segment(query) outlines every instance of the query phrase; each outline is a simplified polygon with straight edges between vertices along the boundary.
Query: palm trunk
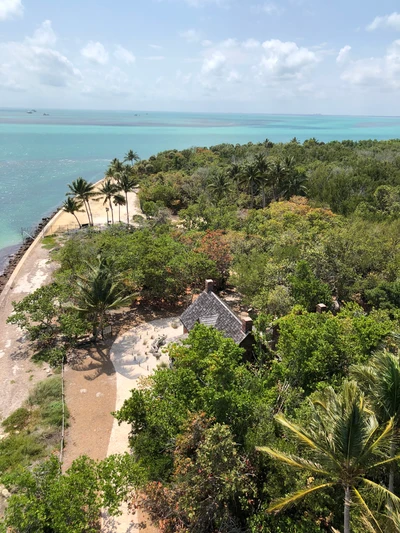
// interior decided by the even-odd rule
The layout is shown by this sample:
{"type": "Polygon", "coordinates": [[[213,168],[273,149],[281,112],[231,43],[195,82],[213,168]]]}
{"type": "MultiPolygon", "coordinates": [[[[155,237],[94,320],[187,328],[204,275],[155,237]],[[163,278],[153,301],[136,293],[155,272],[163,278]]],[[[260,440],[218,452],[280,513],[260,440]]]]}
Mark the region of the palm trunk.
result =
{"type": "Polygon", "coordinates": [[[119,214],[119,223],[121,223],[121,216],[120,209],[120,205],[118,206],[119,214]]]}
{"type": "Polygon", "coordinates": [[[265,189],[264,185],[262,185],[262,205],[264,209],[266,206],[265,189]]]}
{"type": "Polygon", "coordinates": [[[125,192],[126,202],[126,206],[127,220],[127,224],[129,227],[129,213],[128,198],[128,194],[129,193],[125,192]]]}
{"type": "Polygon", "coordinates": [[[90,200],[87,201],[90,215],[90,219],[89,223],[93,226],[94,226],[93,217],[90,205],[90,200]]]}
{"type": "Polygon", "coordinates": [[[347,485],[345,488],[344,512],[344,533],[350,533],[350,510],[351,500],[350,491],[350,487],[347,485]]]}
{"type": "Polygon", "coordinates": [[[87,216],[88,220],[88,221],[89,226],[91,222],[88,206],[88,204],[86,200],[83,200],[87,216]]]}
{"type": "Polygon", "coordinates": [[[252,180],[250,183],[251,205],[251,208],[255,207],[254,206],[254,185],[252,180]]]}
{"type": "Polygon", "coordinates": [[[76,220],[79,226],[79,228],[81,228],[81,224],[75,213],[72,213],[76,220]]]}
{"type": "Polygon", "coordinates": [[[111,198],[109,198],[109,204],[111,211],[111,215],[112,223],[114,226],[114,217],[112,203],[111,198]]]}

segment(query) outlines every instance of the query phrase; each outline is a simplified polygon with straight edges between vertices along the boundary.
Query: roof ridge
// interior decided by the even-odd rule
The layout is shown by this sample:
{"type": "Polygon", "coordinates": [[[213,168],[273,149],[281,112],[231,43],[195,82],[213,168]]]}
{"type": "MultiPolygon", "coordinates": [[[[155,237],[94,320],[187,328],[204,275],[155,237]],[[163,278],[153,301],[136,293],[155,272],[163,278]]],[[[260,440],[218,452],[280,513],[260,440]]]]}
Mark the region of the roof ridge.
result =
{"type": "Polygon", "coordinates": [[[242,323],[240,319],[225,302],[220,298],[213,292],[207,294],[212,294],[228,311],[238,322],[239,324],[243,324],[242,323]]]}

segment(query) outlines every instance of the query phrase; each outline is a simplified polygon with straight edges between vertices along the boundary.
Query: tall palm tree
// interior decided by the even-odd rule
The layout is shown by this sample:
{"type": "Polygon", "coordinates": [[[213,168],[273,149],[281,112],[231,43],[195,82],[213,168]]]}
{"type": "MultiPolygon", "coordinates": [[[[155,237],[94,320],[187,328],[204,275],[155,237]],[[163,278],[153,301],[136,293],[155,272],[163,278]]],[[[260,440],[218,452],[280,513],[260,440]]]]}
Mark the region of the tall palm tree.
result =
{"type": "Polygon", "coordinates": [[[64,202],[62,205],[62,209],[67,213],[72,214],[75,218],[79,226],[79,228],[81,228],[81,224],[76,214],[78,212],[80,212],[80,210],[83,204],[78,200],[75,199],[75,198],[69,197],[64,202]]]}
{"type": "Polygon", "coordinates": [[[112,177],[116,180],[118,176],[123,170],[124,166],[122,162],[117,158],[114,158],[111,162],[107,170],[106,174],[108,177],[112,177]]]}
{"type": "Polygon", "coordinates": [[[251,198],[251,208],[253,208],[254,204],[255,186],[259,177],[259,172],[257,166],[254,162],[247,162],[242,169],[241,175],[242,177],[242,182],[248,185],[249,190],[251,198]]]}
{"type": "Polygon", "coordinates": [[[277,159],[272,166],[271,173],[271,181],[273,193],[274,200],[276,200],[278,195],[278,191],[280,187],[282,187],[285,178],[287,174],[287,169],[284,163],[277,159]]]}
{"type": "Polygon", "coordinates": [[[120,282],[120,278],[111,267],[105,258],[99,255],[94,265],[87,263],[88,272],[86,276],[79,276],[77,283],[76,302],[75,309],[85,314],[91,322],[93,327],[93,335],[96,340],[99,332],[103,330],[107,310],[115,309],[128,303],[131,299],[132,295],[125,295],[123,288],[120,282]]]}
{"type": "Polygon", "coordinates": [[[264,154],[257,154],[255,157],[254,162],[257,168],[258,172],[258,181],[260,185],[262,196],[262,205],[264,209],[266,205],[265,186],[270,182],[270,176],[271,166],[269,162],[266,158],[264,154]]]}
{"type": "MultiPolygon", "coordinates": [[[[394,430],[391,440],[390,449],[390,457],[393,458],[398,450],[398,438],[400,434],[400,359],[399,354],[394,354],[385,350],[374,355],[371,359],[368,365],[359,365],[355,366],[350,369],[351,375],[358,381],[359,385],[364,392],[378,418],[379,422],[386,423],[390,420],[393,420],[394,430]]],[[[396,464],[392,462],[390,467],[388,488],[390,492],[394,492],[394,484],[396,464]]]]}
{"type": "Polygon", "coordinates": [[[312,401],[310,423],[307,429],[289,421],[281,414],[275,418],[282,426],[288,430],[297,441],[307,448],[312,456],[312,461],[266,447],[257,447],[258,450],[266,453],[276,460],[283,462],[295,468],[315,473],[328,480],[320,484],[291,494],[270,504],[269,511],[276,512],[299,501],[311,493],[335,486],[341,487],[344,491],[344,533],[350,533],[350,511],[352,502],[356,501],[364,513],[379,527],[372,512],[358,490],[363,485],[380,496],[384,496],[397,507],[400,505],[400,499],[382,486],[366,478],[365,475],[372,469],[398,460],[400,455],[382,460],[382,456],[387,457],[393,426],[393,420],[389,420],[383,427],[379,425],[375,416],[365,404],[364,396],[354,381],[345,381],[342,390],[338,394],[330,387],[312,401]]]}
{"type": "Polygon", "coordinates": [[[93,225],[93,218],[90,205],[90,199],[95,198],[98,194],[95,190],[94,185],[90,183],[86,180],[79,176],[78,178],[68,185],[71,192],[67,193],[67,196],[72,196],[80,200],[84,204],[86,211],[88,219],[89,224],[93,225]]]}
{"type": "Polygon", "coordinates": [[[121,222],[121,212],[120,210],[121,206],[125,206],[126,205],[126,201],[124,195],[120,194],[122,193],[117,192],[117,193],[113,195],[113,202],[114,206],[118,207],[119,222],[121,222]]]}
{"type": "Polygon", "coordinates": [[[227,173],[221,170],[214,174],[211,180],[208,185],[208,189],[210,190],[212,194],[215,197],[217,205],[221,200],[221,199],[231,191],[232,185],[227,173]]]}
{"type": "Polygon", "coordinates": [[[118,186],[114,183],[112,183],[111,179],[107,178],[103,183],[100,189],[99,190],[100,194],[104,196],[104,198],[103,205],[104,205],[108,202],[109,206],[111,210],[112,224],[114,224],[114,217],[112,203],[112,199],[114,195],[118,192],[118,186]]]}
{"type": "Polygon", "coordinates": [[[134,162],[139,161],[140,159],[140,158],[136,151],[135,153],[133,150],[129,150],[125,156],[124,161],[124,162],[128,161],[132,162],[131,163],[133,167],[134,162]]]}
{"type": "Polygon", "coordinates": [[[131,168],[125,166],[122,171],[118,174],[117,179],[117,183],[120,190],[124,192],[125,196],[126,204],[127,224],[129,227],[129,212],[128,193],[132,191],[137,186],[137,182],[134,176],[132,176],[131,168]]]}

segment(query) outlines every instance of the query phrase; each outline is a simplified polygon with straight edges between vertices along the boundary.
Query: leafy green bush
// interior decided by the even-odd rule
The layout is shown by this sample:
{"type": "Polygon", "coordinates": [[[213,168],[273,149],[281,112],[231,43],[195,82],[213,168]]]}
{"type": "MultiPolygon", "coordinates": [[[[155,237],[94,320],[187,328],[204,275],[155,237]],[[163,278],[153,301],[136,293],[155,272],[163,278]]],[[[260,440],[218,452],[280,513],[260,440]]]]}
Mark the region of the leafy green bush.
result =
{"type": "Polygon", "coordinates": [[[61,397],[62,393],[62,384],[61,377],[55,376],[47,379],[38,383],[30,394],[28,398],[28,403],[31,405],[38,405],[40,406],[53,401],[59,401],[61,397]]]}

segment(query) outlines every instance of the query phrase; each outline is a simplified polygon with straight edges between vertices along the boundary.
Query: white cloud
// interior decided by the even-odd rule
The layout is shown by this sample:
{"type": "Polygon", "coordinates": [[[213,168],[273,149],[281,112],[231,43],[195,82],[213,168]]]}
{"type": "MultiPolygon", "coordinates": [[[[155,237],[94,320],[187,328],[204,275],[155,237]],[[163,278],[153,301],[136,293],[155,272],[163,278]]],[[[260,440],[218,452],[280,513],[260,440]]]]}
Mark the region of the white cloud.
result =
{"type": "Polygon", "coordinates": [[[36,29],[32,37],[29,37],[25,40],[32,45],[45,47],[54,45],[56,43],[57,39],[55,32],[53,31],[52,24],[50,20],[45,20],[40,27],[36,29]]]}
{"type": "Polygon", "coordinates": [[[184,2],[188,5],[192,7],[201,8],[199,7],[204,7],[207,5],[215,5],[221,7],[226,7],[230,6],[231,0],[184,0],[184,2]]]}
{"type": "Polygon", "coordinates": [[[382,57],[377,57],[365,58],[350,62],[341,75],[341,79],[355,86],[364,86],[367,88],[374,86],[378,86],[385,89],[399,90],[400,86],[400,40],[395,40],[388,48],[386,54],[382,57]]]}
{"type": "Polygon", "coordinates": [[[99,64],[103,65],[107,63],[109,58],[108,53],[103,45],[99,42],[89,41],[85,47],[81,49],[81,55],[90,61],[99,64]]]}
{"type": "Polygon", "coordinates": [[[341,48],[337,56],[336,61],[337,63],[342,64],[346,62],[348,60],[350,51],[351,51],[351,46],[347,45],[346,45],[342,48],[341,48]]]}
{"type": "Polygon", "coordinates": [[[264,54],[260,62],[260,74],[268,77],[277,78],[299,78],[308,69],[316,64],[318,60],[316,53],[304,47],[299,47],[295,42],[284,42],[275,39],[266,41],[262,45],[264,54]]]}
{"type": "Polygon", "coordinates": [[[213,75],[218,76],[222,75],[222,73],[225,67],[227,59],[225,55],[224,55],[219,51],[215,51],[211,56],[204,59],[202,67],[201,72],[206,75],[212,74],[213,75]]]}
{"type": "Polygon", "coordinates": [[[135,57],[130,51],[123,47],[119,45],[117,45],[115,50],[114,53],[114,57],[120,61],[125,63],[126,64],[132,64],[134,63],[136,59],[135,57]]]}
{"type": "Polygon", "coordinates": [[[21,0],[0,0],[0,21],[12,18],[16,16],[22,16],[23,12],[23,6],[21,0]]]}
{"type": "Polygon", "coordinates": [[[226,79],[227,82],[232,83],[230,82],[238,83],[242,81],[242,76],[235,70],[231,70],[228,75],[226,79]]]}
{"type": "Polygon", "coordinates": [[[35,31],[33,37],[28,37],[20,42],[11,41],[0,44],[0,56],[4,62],[1,66],[2,73],[8,75],[7,83],[2,82],[1,85],[13,89],[18,89],[22,87],[32,87],[37,84],[58,87],[63,87],[81,80],[81,74],[66,56],[51,47],[57,40],[50,21],[44,21],[40,27],[35,31]]]}
{"type": "Polygon", "coordinates": [[[389,28],[397,30],[400,30],[400,13],[394,12],[392,14],[383,16],[378,16],[373,20],[371,24],[368,25],[366,29],[369,31],[373,31],[380,28],[389,28]]]}
{"type": "Polygon", "coordinates": [[[211,40],[206,40],[208,39],[201,41],[201,45],[204,47],[209,47],[213,45],[211,44],[213,44],[211,40]]]}
{"type": "Polygon", "coordinates": [[[189,29],[179,33],[179,36],[186,40],[187,42],[191,43],[195,43],[200,42],[202,38],[202,33],[197,30],[193,29],[189,29]]]}
{"type": "Polygon", "coordinates": [[[162,46],[155,44],[149,44],[149,47],[156,50],[162,50],[163,48],[162,46]]]}

